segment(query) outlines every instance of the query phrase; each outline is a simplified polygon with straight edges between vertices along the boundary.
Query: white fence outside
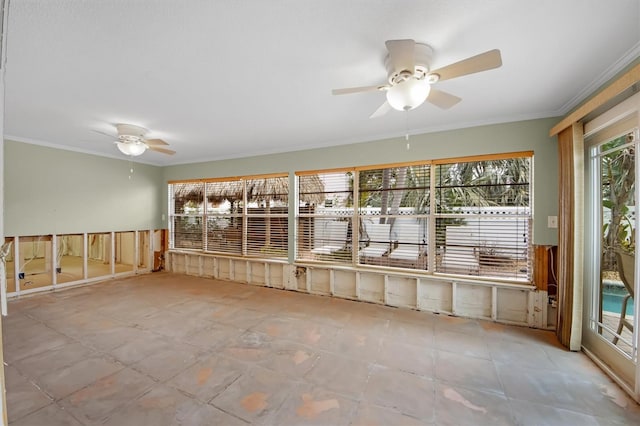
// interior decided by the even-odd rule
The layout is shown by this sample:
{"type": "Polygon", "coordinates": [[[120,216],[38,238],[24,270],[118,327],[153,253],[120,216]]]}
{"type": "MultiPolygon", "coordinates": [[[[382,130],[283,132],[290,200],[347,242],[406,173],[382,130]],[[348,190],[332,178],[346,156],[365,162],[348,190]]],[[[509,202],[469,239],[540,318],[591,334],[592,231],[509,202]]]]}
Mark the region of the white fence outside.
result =
{"type": "MultiPolygon", "coordinates": [[[[424,243],[428,242],[426,218],[451,217],[462,220],[463,224],[447,225],[445,233],[446,246],[469,247],[476,247],[490,250],[494,253],[515,258],[521,258],[527,255],[530,242],[531,228],[530,209],[515,207],[462,207],[443,215],[415,215],[413,208],[400,208],[398,212],[393,215],[395,218],[390,236],[390,240],[397,240],[404,227],[412,225],[420,225],[424,231],[422,237],[424,243]]],[[[314,237],[319,240],[323,238],[322,233],[328,222],[340,218],[352,218],[354,212],[352,208],[332,208],[320,207],[313,214],[317,216],[314,237]]],[[[381,214],[381,208],[368,207],[359,209],[361,222],[365,227],[367,223],[376,223],[377,219],[381,214]]]]}

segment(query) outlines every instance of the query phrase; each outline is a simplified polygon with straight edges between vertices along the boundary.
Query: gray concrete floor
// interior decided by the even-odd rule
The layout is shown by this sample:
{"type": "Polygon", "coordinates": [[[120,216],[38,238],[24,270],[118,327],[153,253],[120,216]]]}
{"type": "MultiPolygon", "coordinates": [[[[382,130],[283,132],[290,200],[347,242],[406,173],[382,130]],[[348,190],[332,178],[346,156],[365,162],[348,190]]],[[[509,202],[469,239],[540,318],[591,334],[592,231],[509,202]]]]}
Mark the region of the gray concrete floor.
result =
{"type": "Polygon", "coordinates": [[[155,273],[12,301],[3,324],[8,413],[11,426],[100,425],[308,425],[607,425],[640,424],[640,409],[583,354],[565,351],[550,332],[271,289],[166,273],[155,273]]]}

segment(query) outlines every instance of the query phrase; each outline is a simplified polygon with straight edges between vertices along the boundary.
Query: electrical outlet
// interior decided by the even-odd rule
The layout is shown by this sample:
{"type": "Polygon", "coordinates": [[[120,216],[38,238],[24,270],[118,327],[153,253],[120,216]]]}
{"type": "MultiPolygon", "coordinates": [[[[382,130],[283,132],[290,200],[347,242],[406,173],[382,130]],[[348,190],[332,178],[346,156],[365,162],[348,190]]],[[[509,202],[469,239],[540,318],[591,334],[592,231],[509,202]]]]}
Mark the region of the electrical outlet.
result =
{"type": "Polygon", "coordinates": [[[548,228],[558,228],[558,220],[557,216],[548,216],[548,228]]]}

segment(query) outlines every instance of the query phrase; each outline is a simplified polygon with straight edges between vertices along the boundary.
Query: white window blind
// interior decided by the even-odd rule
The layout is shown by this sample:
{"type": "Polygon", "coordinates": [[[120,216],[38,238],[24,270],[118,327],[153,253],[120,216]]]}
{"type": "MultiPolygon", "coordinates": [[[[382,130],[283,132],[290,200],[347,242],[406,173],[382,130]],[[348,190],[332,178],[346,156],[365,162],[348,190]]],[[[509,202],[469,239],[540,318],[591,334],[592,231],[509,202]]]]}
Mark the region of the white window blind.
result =
{"type": "Polygon", "coordinates": [[[531,280],[531,258],[530,157],[448,163],[435,166],[436,232],[437,259],[436,272],[476,276],[531,280]]]}
{"type": "Polygon", "coordinates": [[[299,195],[297,224],[298,226],[296,258],[300,260],[311,260],[341,263],[352,263],[352,250],[351,239],[354,208],[353,171],[346,170],[298,176],[299,195]]]}
{"type": "Polygon", "coordinates": [[[184,183],[177,183],[169,185],[170,212],[170,246],[173,248],[198,249],[203,249],[203,217],[204,195],[204,184],[201,182],[188,182],[184,183]]]}
{"type": "Polygon", "coordinates": [[[358,171],[359,231],[359,250],[358,263],[427,270],[428,228],[430,169],[428,164],[419,164],[358,171]]]}
{"type": "Polygon", "coordinates": [[[247,223],[246,248],[246,254],[252,256],[287,257],[288,249],[288,216],[289,184],[288,176],[276,176],[263,178],[251,179],[246,182],[247,188],[246,219],[247,223]]]}
{"type": "Polygon", "coordinates": [[[205,183],[207,203],[206,228],[207,242],[205,249],[207,251],[235,254],[242,254],[243,240],[243,232],[242,201],[244,197],[244,181],[238,179],[234,180],[224,180],[205,183]]]}
{"type": "Polygon", "coordinates": [[[170,244],[172,248],[197,249],[210,252],[265,257],[287,257],[288,239],[288,175],[214,180],[203,182],[183,182],[169,184],[171,236],[170,244]]]}

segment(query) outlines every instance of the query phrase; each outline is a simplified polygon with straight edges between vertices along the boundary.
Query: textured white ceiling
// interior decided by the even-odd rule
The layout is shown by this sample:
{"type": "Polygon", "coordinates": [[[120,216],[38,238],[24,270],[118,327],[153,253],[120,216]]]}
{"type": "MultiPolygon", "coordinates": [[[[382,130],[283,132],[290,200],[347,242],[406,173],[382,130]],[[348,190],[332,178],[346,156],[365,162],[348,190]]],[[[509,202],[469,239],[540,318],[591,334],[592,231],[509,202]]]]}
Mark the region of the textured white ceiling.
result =
{"type": "Polygon", "coordinates": [[[94,131],[113,132],[113,123],[133,123],[152,130],[148,137],[164,138],[178,154],[172,157],[148,151],[138,160],[161,165],[238,157],[357,142],[405,134],[405,114],[395,111],[375,120],[367,118],[384,100],[384,94],[376,92],[332,97],[330,89],[384,83],[385,40],[411,38],[434,48],[433,69],[494,48],[502,50],[502,68],[438,83],[437,87],[464,98],[462,102],[445,112],[427,103],[408,114],[410,134],[475,125],[561,115],[640,54],[640,0],[482,0],[322,0],[190,0],[10,0],[6,77],[5,134],[7,138],[117,157],[119,153],[109,138],[94,131]]]}

